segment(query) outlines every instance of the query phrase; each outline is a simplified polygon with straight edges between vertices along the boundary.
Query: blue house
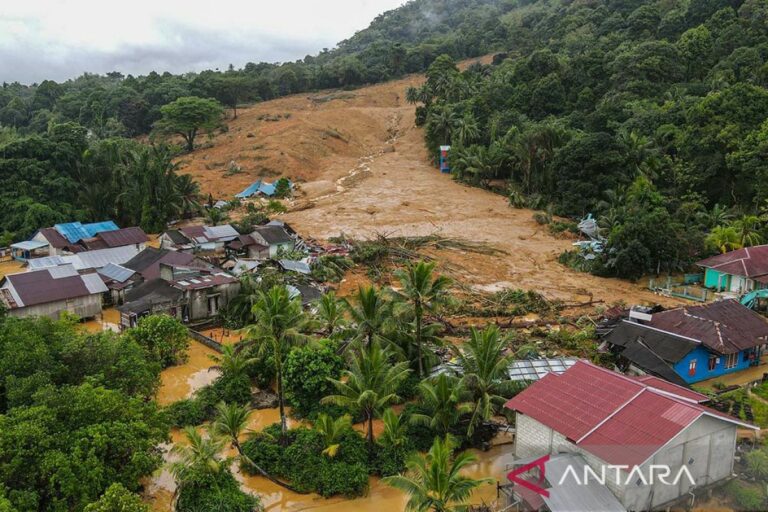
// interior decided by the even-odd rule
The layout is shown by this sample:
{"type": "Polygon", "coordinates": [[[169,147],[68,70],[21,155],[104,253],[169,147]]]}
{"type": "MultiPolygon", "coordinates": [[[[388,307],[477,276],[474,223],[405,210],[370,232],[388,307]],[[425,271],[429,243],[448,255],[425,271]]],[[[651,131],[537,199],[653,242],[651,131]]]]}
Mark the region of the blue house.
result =
{"type": "Polygon", "coordinates": [[[655,375],[681,385],[687,385],[737,372],[759,364],[768,339],[768,320],[735,300],[729,299],[702,305],[689,306],[653,313],[643,313],[631,312],[629,318],[624,320],[606,337],[606,341],[629,369],[639,373],[655,375]]]}
{"type": "Polygon", "coordinates": [[[759,245],[761,246],[748,247],[713,256],[700,261],[696,264],[704,269],[704,285],[708,288],[715,290],[743,294],[750,291],[763,289],[768,287],[768,245],[759,245]]]}

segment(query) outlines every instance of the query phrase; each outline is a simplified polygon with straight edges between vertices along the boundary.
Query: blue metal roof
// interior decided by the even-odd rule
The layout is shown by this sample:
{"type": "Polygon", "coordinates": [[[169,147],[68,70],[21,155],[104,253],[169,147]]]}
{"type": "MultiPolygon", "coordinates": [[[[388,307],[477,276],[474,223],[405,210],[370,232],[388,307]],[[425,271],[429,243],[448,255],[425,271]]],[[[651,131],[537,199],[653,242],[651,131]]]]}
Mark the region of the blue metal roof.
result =
{"type": "Polygon", "coordinates": [[[273,184],[264,183],[259,187],[258,192],[259,192],[267,196],[273,196],[275,193],[275,185],[273,184]]]}
{"type": "Polygon", "coordinates": [[[71,243],[76,243],[81,240],[86,238],[90,238],[101,232],[118,230],[119,228],[112,220],[99,222],[86,224],[78,222],[65,223],[61,224],[57,224],[53,227],[71,243]]]}
{"type": "Polygon", "coordinates": [[[245,198],[249,197],[253,195],[258,191],[262,184],[262,180],[258,180],[253,183],[241,192],[235,195],[235,197],[240,198],[245,198]]]}

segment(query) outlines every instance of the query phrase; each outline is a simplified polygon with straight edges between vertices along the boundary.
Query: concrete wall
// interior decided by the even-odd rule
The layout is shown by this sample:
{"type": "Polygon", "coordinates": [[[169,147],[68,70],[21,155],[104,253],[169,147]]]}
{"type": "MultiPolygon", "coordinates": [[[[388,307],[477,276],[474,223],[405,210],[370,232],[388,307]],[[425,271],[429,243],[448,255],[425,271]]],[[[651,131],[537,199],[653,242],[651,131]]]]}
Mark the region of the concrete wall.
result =
{"type": "MultiPolygon", "coordinates": [[[[714,418],[703,416],[680,433],[641,467],[642,475],[649,475],[651,465],[669,465],[672,476],[666,480],[671,481],[683,465],[687,466],[699,487],[711,484],[729,476],[732,470],[736,439],[736,426],[714,418]]],[[[601,467],[607,463],[569,441],[565,437],[530,417],[516,413],[516,438],[514,452],[516,458],[533,457],[550,453],[579,453],[598,475],[601,471],[601,467]]],[[[687,494],[691,485],[684,475],[675,487],[657,480],[653,485],[638,485],[634,482],[627,483],[628,473],[624,472],[616,479],[613,471],[607,471],[606,485],[628,510],[645,510],[660,506],[687,494]]]]}
{"type": "Polygon", "coordinates": [[[224,307],[239,293],[240,282],[221,285],[211,288],[199,290],[191,290],[188,294],[189,320],[193,322],[210,318],[216,315],[209,312],[209,298],[213,296],[218,296],[218,307],[220,311],[224,307]]]}
{"type": "Polygon", "coordinates": [[[69,300],[59,301],[27,307],[9,310],[9,315],[17,317],[43,316],[58,319],[62,312],[66,311],[82,318],[90,318],[99,315],[102,310],[102,299],[101,294],[93,294],[91,295],[77,298],[69,300]]]}
{"type": "Polygon", "coordinates": [[[710,352],[705,348],[700,346],[693,350],[672,367],[687,383],[693,383],[737,372],[745,369],[749,367],[750,363],[749,359],[745,357],[744,351],[740,352],[737,356],[736,366],[729,369],[725,368],[727,356],[718,355],[714,355],[720,359],[713,370],[709,370],[709,364],[710,352]],[[696,365],[695,372],[692,376],[689,371],[690,365],[693,360],[696,360],[696,365]]]}

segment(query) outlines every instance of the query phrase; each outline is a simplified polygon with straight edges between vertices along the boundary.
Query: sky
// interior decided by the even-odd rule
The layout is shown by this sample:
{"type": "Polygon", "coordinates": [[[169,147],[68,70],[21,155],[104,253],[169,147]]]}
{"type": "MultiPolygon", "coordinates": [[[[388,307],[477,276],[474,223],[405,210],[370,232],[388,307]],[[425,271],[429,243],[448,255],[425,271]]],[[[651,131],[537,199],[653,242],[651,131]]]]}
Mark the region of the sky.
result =
{"type": "Polygon", "coordinates": [[[0,82],[18,81],[29,84],[48,79],[61,81],[78,76],[84,72],[101,73],[112,71],[138,75],[153,71],[179,73],[209,69],[226,69],[231,62],[237,69],[248,62],[278,62],[293,61],[329,48],[367,26],[380,13],[398,7],[404,0],[57,0],[0,0],[0,82]]]}

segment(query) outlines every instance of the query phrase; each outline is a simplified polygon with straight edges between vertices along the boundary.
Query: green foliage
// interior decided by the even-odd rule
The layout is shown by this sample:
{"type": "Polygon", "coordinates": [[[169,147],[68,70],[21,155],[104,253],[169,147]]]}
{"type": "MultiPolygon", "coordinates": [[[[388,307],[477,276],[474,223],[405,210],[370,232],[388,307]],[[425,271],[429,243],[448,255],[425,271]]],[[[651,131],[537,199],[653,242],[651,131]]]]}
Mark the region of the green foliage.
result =
{"type": "Polygon", "coordinates": [[[182,137],[186,144],[186,149],[190,152],[194,150],[194,142],[199,132],[204,131],[210,133],[219,126],[223,112],[219,103],[214,100],[191,96],[185,96],[177,99],[172,102],[162,106],[160,110],[161,117],[155,124],[155,129],[160,133],[177,135],[182,137]]]}
{"type": "Polygon", "coordinates": [[[333,392],[334,387],[330,379],[338,379],[344,368],[344,360],[336,354],[335,345],[329,342],[325,342],[320,347],[308,346],[293,348],[286,359],[284,369],[284,380],[287,400],[292,404],[295,413],[306,416],[318,410],[320,406],[320,400],[333,392]]]}
{"type": "Polygon", "coordinates": [[[129,491],[119,483],[115,483],[110,486],[97,502],[91,503],[85,507],[84,512],[149,512],[149,506],[142,502],[141,497],[136,494],[129,491]]]}
{"type": "Polygon", "coordinates": [[[161,364],[165,368],[185,362],[188,356],[186,352],[189,346],[189,334],[186,327],[176,318],[166,315],[152,315],[139,320],[137,326],[127,331],[126,336],[133,340],[145,350],[147,357],[161,364]]]}
{"type": "Polygon", "coordinates": [[[460,470],[476,461],[475,457],[465,452],[452,457],[455,444],[450,438],[435,438],[434,443],[426,455],[416,454],[411,455],[407,462],[408,474],[391,476],[384,479],[385,483],[408,494],[409,500],[405,510],[419,510],[430,511],[457,510],[461,505],[466,505],[474,490],[484,484],[491,483],[493,479],[474,479],[460,475],[460,470]]]}
{"type": "MultiPolygon", "coordinates": [[[[368,452],[365,441],[361,435],[347,426],[336,433],[334,440],[339,447],[334,457],[327,456],[327,438],[325,433],[315,429],[298,428],[286,432],[284,447],[277,442],[281,432],[278,424],[265,429],[264,435],[254,436],[243,444],[243,452],[258,465],[271,474],[290,481],[293,486],[300,490],[316,492],[325,497],[340,495],[351,497],[362,495],[368,488],[368,452]]],[[[248,466],[243,464],[242,469],[249,474],[253,469],[248,466]]]]}
{"type": "Polygon", "coordinates": [[[726,493],[733,498],[740,510],[751,511],[765,510],[766,500],[766,495],[763,486],[735,480],[731,480],[725,487],[726,493]]]}
{"type": "Polygon", "coordinates": [[[290,181],[286,178],[282,177],[275,182],[275,190],[274,194],[276,198],[280,199],[290,197],[292,192],[291,185],[290,181]]]}

